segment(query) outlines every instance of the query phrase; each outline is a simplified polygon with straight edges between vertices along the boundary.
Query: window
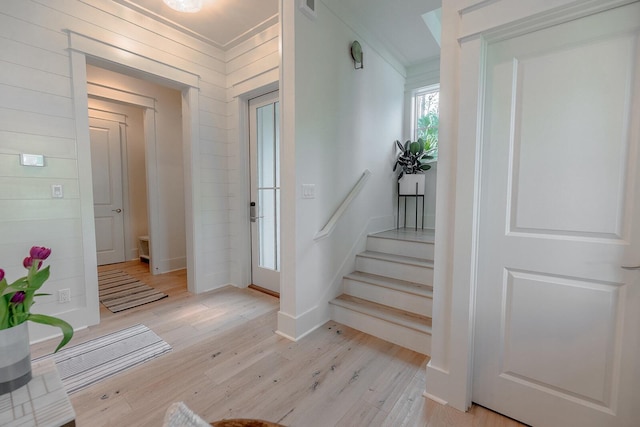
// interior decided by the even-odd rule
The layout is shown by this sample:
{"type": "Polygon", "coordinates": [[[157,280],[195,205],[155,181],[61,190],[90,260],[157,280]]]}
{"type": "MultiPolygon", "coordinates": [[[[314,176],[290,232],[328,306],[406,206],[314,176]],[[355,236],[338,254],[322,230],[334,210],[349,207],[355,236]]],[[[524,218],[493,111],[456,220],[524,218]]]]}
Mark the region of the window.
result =
{"type": "Polygon", "coordinates": [[[439,115],[439,85],[422,88],[414,92],[413,125],[413,137],[415,141],[422,139],[424,143],[425,151],[436,160],[438,156],[438,137],[439,115]]]}

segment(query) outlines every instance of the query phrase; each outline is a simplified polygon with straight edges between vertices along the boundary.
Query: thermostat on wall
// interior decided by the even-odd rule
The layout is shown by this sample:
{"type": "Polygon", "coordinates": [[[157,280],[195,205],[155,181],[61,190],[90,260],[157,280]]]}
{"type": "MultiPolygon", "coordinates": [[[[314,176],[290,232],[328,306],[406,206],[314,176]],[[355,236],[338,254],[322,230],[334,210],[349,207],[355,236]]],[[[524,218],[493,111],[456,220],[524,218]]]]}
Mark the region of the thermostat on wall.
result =
{"type": "Polygon", "coordinates": [[[43,155],[31,154],[20,154],[20,161],[21,165],[26,166],[32,166],[43,167],[44,165],[44,157],[43,155]]]}

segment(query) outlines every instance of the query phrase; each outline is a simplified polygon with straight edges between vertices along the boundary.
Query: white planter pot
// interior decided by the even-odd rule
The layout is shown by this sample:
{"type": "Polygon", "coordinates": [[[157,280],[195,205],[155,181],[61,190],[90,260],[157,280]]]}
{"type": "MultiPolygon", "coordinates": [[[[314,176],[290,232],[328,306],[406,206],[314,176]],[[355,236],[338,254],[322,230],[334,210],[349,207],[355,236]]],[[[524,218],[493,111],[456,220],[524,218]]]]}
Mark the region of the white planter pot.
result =
{"type": "Polygon", "coordinates": [[[425,182],[426,174],[406,174],[398,181],[399,185],[399,195],[424,195],[425,191],[425,182]]]}
{"type": "Polygon", "coordinates": [[[24,322],[16,326],[10,328],[0,330],[0,395],[11,392],[27,384],[32,379],[29,337],[27,322],[24,322]]]}

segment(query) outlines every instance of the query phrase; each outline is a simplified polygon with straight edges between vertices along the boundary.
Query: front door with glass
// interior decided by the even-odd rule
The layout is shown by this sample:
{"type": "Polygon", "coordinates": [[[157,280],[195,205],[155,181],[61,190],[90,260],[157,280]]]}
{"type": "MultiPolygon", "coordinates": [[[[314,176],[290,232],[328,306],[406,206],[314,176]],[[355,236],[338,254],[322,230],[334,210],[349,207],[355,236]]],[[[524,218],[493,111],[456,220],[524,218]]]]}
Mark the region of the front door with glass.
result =
{"type": "Polygon", "coordinates": [[[279,109],[278,92],[273,92],[249,101],[249,117],[251,184],[250,218],[252,245],[252,284],[278,294],[280,289],[280,199],[279,160],[279,109]]]}

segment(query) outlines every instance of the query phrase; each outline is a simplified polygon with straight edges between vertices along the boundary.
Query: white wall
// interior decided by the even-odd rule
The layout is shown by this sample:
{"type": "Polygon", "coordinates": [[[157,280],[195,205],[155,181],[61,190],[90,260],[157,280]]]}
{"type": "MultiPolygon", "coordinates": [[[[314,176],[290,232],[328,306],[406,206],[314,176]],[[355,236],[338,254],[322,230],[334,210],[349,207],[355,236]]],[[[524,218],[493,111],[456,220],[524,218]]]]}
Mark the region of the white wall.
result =
{"type": "Polygon", "coordinates": [[[124,120],[125,144],[123,148],[125,152],[126,165],[124,181],[127,187],[124,191],[128,195],[125,210],[126,208],[128,223],[125,227],[126,252],[126,260],[138,259],[139,255],[138,246],[138,236],[148,235],[147,189],[145,157],[145,148],[143,114],[142,108],[125,104],[90,98],[89,107],[95,110],[89,113],[98,116],[98,112],[104,112],[115,113],[122,116],[122,120],[124,120]]]}
{"type": "MultiPolygon", "coordinates": [[[[3,0],[0,18],[0,169],[0,197],[3,202],[0,211],[0,257],[10,278],[22,273],[20,262],[32,244],[52,246],[52,275],[42,291],[54,294],[61,288],[71,288],[72,303],[58,304],[53,296],[40,298],[34,310],[63,317],[77,328],[95,323],[99,320],[94,250],[82,246],[91,241],[92,219],[86,213],[91,194],[80,180],[86,158],[78,159],[88,140],[76,136],[76,123],[87,119],[76,115],[72,90],[72,72],[67,29],[127,52],[127,65],[134,66],[142,58],[149,64],[170,64],[171,68],[197,76],[199,111],[194,112],[198,131],[191,147],[200,163],[193,165],[196,181],[192,183],[195,192],[193,221],[198,239],[207,243],[193,250],[199,260],[190,275],[197,276],[199,290],[213,289],[229,283],[228,255],[229,235],[214,235],[211,230],[202,228],[203,221],[228,224],[228,211],[215,208],[227,195],[226,183],[227,167],[217,165],[216,152],[226,152],[227,113],[217,114],[211,111],[211,100],[226,102],[226,67],[224,55],[220,50],[138,14],[116,3],[97,0],[3,0]],[[27,168],[19,166],[18,155],[22,152],[45,154],[47,165],[43,168],[27,168]],[[65,199],[52,199],[50,185],[56,183],[65,184],[65,199]],[[212,260],[220,263],[216,271],[206,271],[200,267],[212,260]],[[198,192],[205,187],[211,190],[204,196],[198,192]]],[[[32,339],[37,340],[58,332],[53,328],[31,325],[32,339]]]]}
{"type": "Polygon", "coordinates": [[[295,1],[283,4],[283,141],[283,222],[293,228],[283,229],[283,244],[281,310],[278,326],[281,333],[297,339],[330,318],[328,302],[339,292],[342,274],[353,269],[354,256],[364,235],[373,228],[392,228],[395,206],[393,166],[394,160],[393,141],[402,135],[404,91],[404,77],[374,51],[363,38],[354,32],[320,2],[316,2],[317,19],[312,21],[299,11],[295,1]],[[314,241],[313,237],[323,227],[366,169],[372,172],[369,181],[339,222],[332,235],[321,241],[314,241]],[[365,69],[355,70],[349,52],[349,46],[356,38],[363,45],[365,69]],[[301,199],[301,184],[315,184],[316,199],[301,199]]]}

